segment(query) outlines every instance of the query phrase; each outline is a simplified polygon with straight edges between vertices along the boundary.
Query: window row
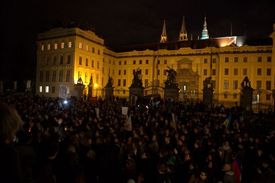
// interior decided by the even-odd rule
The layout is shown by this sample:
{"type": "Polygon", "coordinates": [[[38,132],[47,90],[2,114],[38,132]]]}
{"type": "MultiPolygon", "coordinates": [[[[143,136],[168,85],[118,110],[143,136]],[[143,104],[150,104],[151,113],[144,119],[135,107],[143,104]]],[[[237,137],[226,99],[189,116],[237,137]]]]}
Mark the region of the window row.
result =
{"type": "MultiPolygon", "coordinates": [[[[237,57],[233,57],[233,60],[232,61],[236,63],[239,63],[237,62],[241,61],[245,63],[248,62],[248,57],[241,57],[243,58],[237,57]]],[[[265,59],[266,62],[270,62],[272,61],[271,56],[263,57],[259,56],[257,58],[257,62],[262,62],[264,57],[265,59]]],[[[224,62],[227,63],[231,60],[230,59],[229,57],[225,57],[225,58],[224,62]]]]}
{"type": "MultiPolygon", "coordinates": [[[[145,64],[149,64],[149,60],[145,60],[143,63],[143,60],[133,60],[132,64],[133,62],[133,65],[139,64],[140,65],[145,64]]],[[[121,64],[127,65],[127,61],[126,60],[124,61],[120,61],[119,60],[118,65],[123,65],[121,64]]],[[[163,60],[162,64],[167,64],[167,60],[163,60]]],[[[156,64],[161,64],[161,61],[159,60],[157,60],[156,64]]]]}
{"type": "Polygon", "coordinates": [[[51,57],[48,57],[50,56],[44,58],[44,61],[45,65],[55,65],[59,64],[60,65],[67,64],[71,64],[71,59],[72,61],[71,55],[63,56],[65,55],[61,55],[57,56],[53,56],[51,61],[51,57]]]}
{"type": "MultiPolygon", "coordinates": [[[[242,69],[234,68],[233,70],[233,74],[234,76],[238,76],[239,75],[239,71],[242,69]]],[[[224,71],[224,75],[226,76],[230,75],[230,70],[229,68],[225,68],[224,71]]],[[[248,70],[247,68],[243,68],[242,71],[242,75],[244,76],[248,75],[248,70]]],[[[263,69],[261,68],[257,68],[257,75],[260,76],[264,73],[262,71],[263,69]]],[[[267,68],[265,73],[267,77],[268,76],[271,76],[271,68],[267,68]]],[[[203,75],[206,76],[209,74],[210,74],[208,69],[203,69],[203,75]]],[[[212,76],[216,76],[217,74],[217,73],[216,69],[212,69],[212,73],[211,74],[212,76]]]]}
{"type": "MultiPolygon", "coordinates": [[[[49,86],[45,86],[43,91],[43,86],[39,86],[39,91],[41,94],[44,90],[45,93],[49,93],[50,91],[50,87],[49,86]]],[[[52,86],[51,89],[51,93],[54,94],[55,92],[55,86],[52,86]]]]}
{"type": "MultiPolygon", "coordinates": [[[[91,64],[89,64],[89,59],[87,58],[86,57],[85,62],[82,57],[83,56],[79,56],[78,63],[80,65],[84,65],[88,67],[91,65],[91,67],[93,67],[94,69],[95,65],[95,61],[93,60],[91,60],[91,64]]],[[[96,64],[96,68],[99,69],[100,67],[99,61],[97,61],[96,64]]]]}
{"type": "Polygon", "coordinates": [[[68,48],[72,48],[73,46],[71,41],[68,42],[54,43],[41,44],[41,46],[40,50],[43,51],[46,49],[49,50],[53,49],[54,50],[68,48]]]}
{"type": "MultiPolygon", "coordinates": [[[[95,48],[90,46],[87,44],[86,43],[85,48],[84,48],[84,44],[81,42],[78,43],[78,48],[80,49],[85,49],[87,51],[94,53],[96,52],[95,48]]],[[[99,55],[101,54],[101,50],[99,48],[97,51],[98,56],[99,55]]]]}
{"type": "MultiPolygon", "coordinates": [[[[242,84],[237,80],[233,80],[232,84],[232,88],[235,90],[239,88],[240,88],[240,84],[242,84]]],[[[267,80],[269,81],[265,81],[265,89],[267,90],[271,90],[271,81],[267,80]]],[[[229,80],[224,80],[224,90],[228,90],[230,88],[229,84],[229,80]]],[[[262,82],[261,80],[257,80],[256,83],[256,88],[259,89],[263,89],[262,86],[262,82]]],[[[213,86],[215,89],[215,80],[213,86]]]]}
{"type": "Polygon", "coordinates": [[[58,71],[54,70],[56,71],[40,71],[39,76],[39,81],[42,82],[71,82],[71,70],[62,71],[64,70],[62,70],[58,71]]]}

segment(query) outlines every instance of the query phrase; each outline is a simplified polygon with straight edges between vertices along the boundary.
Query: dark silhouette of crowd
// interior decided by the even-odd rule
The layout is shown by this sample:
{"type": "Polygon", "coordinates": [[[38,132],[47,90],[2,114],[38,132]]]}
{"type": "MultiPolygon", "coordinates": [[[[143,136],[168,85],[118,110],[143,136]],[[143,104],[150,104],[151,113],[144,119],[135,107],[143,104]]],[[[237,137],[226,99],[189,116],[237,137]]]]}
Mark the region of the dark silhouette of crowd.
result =
{"type": "Polygon", "coordinates": [[[271,124],[274,120],[274,116],[262,114],[250,114],[237,107],[227,108],[221,105],[216,106],[211,109],[205,109],[202,103],[189,101],[177,102],[170,100],[152,100],[148,102],[139,102],[133,106],[129,106],[126,100],[116,98],[106,101],[99,99],[95,101],[86,101],[70,98],[66,103],[63,99],[24,95],[11,95],[0,98],[5,108],[15,111],[8,114],[15,117],[8,121],[5,111],[0,108],[1,145],[0,156],[1,160],[0,165],[1,169],[0,182],[49,183],[56,183],[60,182],[69,183],[187,183],[246,183],[271,182],[275,180],[275,131],[271,124]],[[122,107],[128,107],[126,111],[127,115],[122,114],[122,107]],[[8,127],[13,129],[9,134],[5,136],[8,127]],[[15,121],[13,126],[8,125],[11,120],[15,121]]]}

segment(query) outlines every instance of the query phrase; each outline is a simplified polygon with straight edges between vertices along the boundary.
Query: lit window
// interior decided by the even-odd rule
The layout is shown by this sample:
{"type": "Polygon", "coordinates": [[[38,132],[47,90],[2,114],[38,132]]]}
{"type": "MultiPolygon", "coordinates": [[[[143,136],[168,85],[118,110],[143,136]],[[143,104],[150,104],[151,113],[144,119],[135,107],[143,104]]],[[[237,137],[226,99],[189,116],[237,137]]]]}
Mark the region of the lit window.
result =
{"type": "Polygon", "coordinates": [[[49,50],[51,49],[51,45],[49,43],[47,46],[48,51],[49,50]]]}
{"type": "Polygon", "coordinates": [[[39,91],[40,93],[43,92],[43,87],[41,86],[39,86],[39,91]]]}
{"type": "Polygon", "coordinates": [[[56,42],[54,45],[54,49],[56,50],[58,46],[58,44],[56,42]]]}
{"type": "Polygon", "coordinates": [[[49,93],[49,86],[45,86],[45,92],[48,93],[49,93]]]}
{"type": "Polygon", "coordinates": [[[82,45],[83,46],[81,42],[79,42],[79,48],[82,49],[82,45]]]}
{"type": "Polygon", "coordinates": [[[44,51],[44,44],[42,44],[41,47],[41,51],[44,51]]]}
{"type": "Polygon", "coordinates": [[[61,43],[61,48],[64,49],[64,42],[61,43]]]}
{"type": "Polygon", "coordinates": [[[89,49],[89,46],[87,44],[86,46],[86,51],[90,50],[89,49]]]}
{"type": "Polygon", "coordinates": [[[72,42],[70,42],[72,41],[68,42],[68,47],[71,48],[72,46],[72,42]]]}

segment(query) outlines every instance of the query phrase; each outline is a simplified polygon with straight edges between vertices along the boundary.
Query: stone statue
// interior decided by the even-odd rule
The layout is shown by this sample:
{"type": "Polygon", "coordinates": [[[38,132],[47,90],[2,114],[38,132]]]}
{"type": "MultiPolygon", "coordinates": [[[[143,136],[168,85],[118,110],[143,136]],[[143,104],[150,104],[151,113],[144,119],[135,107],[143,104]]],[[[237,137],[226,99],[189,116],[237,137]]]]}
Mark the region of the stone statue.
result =
{"type": "Polygon", "coordinates": [[[166,69],[167,74],[168,72],[167,76],[167,80],[165,82],[165,88],[177,88],[178,86],[178,84],[176,82],[176,74],[177,74],[175,70],[172,68],[168,67],[168,69],[166,69]]]}
{"type": "Polygon", "coordinates": [[[203,89],[213,89],[213,84],[211,79],[213,79],[211,77],[207,77],[203,82],[203,89]]]}
{"type": "Polygon", "coordinates": [[[142,86],[141,71],[139,68],[138,69],[133,71],[133,77],[134,75],[132,82],[132,83],[130,87],[137,88],[141,88],[142,86]]]}
{"type": "Polygon", "coordinates": [[[113,86],[113,81],[112,77],[109,76],[108,82],[107,83],[105,87],[106,88],[112,88],[113,86]]]}
{"type": "Polygon", "coordinates": [[[247,76],[243,79],[243,80],[241,84],[242,88],[251,88],[251,84],[247,76]]]}

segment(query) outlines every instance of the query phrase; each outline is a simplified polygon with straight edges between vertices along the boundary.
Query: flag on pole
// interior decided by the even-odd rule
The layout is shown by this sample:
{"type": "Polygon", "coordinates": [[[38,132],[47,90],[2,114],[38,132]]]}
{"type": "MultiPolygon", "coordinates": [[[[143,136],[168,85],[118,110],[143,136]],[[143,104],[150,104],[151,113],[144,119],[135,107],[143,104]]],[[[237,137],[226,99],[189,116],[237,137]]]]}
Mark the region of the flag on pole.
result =
{"type": "Polygon", "coordinates": [[[230,112],[227,117],[223,123],[223,126],[224,124],[226,128],[228,128],[231,122],[232,118],[232,114],[230,112]]]}

